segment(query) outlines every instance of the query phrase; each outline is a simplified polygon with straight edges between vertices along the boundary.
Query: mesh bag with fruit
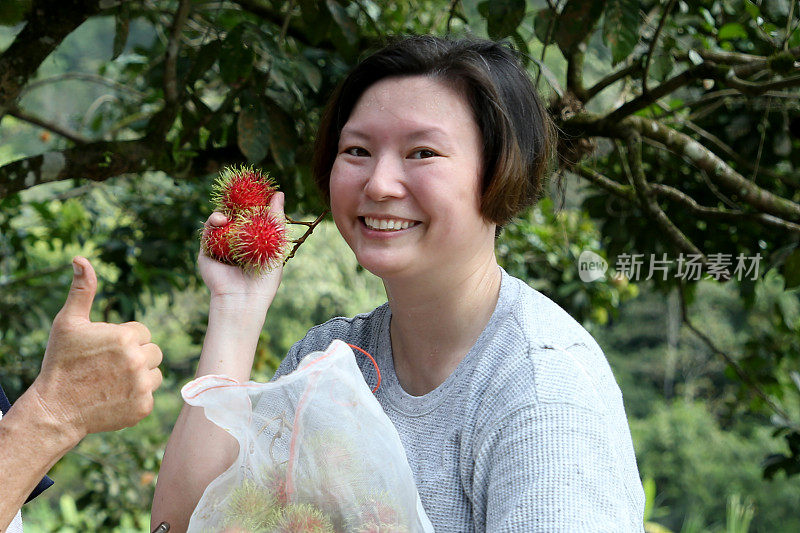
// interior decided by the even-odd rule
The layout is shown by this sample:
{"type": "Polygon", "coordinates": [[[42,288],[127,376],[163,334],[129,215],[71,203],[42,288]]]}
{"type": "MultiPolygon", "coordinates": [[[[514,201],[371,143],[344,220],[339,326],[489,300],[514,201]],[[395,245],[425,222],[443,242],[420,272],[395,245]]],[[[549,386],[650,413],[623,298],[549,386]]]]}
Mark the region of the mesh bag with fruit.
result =
{"type": "Polygon", "coordinates": [[[209,484],[191,517],[188,532],[336,533],[341,532],[407,533],[432,532],[433,528],[422,507],[399,435],[366,384],[349,345],[336,339],[324,352],[314,352],[305,357],[294,372],[269,383],[241,383],[224,376],[203,376],[183,386],[182,395],[188,404],[204,407],[207,418],[230,433],[239,443],[238,457],[228,469],[209,484]]]}

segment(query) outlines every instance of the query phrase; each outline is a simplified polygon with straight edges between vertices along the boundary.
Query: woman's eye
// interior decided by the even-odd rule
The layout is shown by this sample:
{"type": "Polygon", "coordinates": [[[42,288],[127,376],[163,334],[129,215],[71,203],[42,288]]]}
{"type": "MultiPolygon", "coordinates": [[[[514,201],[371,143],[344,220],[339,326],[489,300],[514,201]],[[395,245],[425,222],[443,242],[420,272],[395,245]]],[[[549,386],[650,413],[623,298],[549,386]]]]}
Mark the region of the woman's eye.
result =
{"type": "Polygon", "coordinates": [[[410,156],[411,159],[422,159],[426,158],[435,157],[437,153],[429,149],[418,149],[413,152],[410,156]]]}
{"type": "Polygon", "coordinates": [[[359,147],[351,147],[344,150],[343,152],[349,155],[360,157],[365,157],[369,156],[369,152],[363,148],[359,147]]]}

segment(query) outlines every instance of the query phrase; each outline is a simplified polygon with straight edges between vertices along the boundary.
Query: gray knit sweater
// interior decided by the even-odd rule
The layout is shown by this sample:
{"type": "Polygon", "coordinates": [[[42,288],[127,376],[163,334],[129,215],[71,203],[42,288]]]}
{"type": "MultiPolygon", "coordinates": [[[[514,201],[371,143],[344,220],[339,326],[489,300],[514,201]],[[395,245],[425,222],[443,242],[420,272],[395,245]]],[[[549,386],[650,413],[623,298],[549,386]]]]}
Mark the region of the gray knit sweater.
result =
{"type": "MultiPolygon", "coordinates": [[[[289,352],[275,376],[289,374],[308,352],[324,350],[335,337],[363,348],[375,357],[383,380],[375,396],[399,432],[426,512],[438,532],[642,532],[644,497],[620,391],[603,352],[591,335],[555,303],[503,270],[499,300],[487,326],[455,371],[438,388],[423,396],[411,396],[401,389],[394,370],[389,332],[391,312],[387,304],[355,318],[335,318],[310,330],[289,352]]],[[[356,356],[369,387],[375,386],[377,376],[373,365],[365,357],[356,356]]]]}

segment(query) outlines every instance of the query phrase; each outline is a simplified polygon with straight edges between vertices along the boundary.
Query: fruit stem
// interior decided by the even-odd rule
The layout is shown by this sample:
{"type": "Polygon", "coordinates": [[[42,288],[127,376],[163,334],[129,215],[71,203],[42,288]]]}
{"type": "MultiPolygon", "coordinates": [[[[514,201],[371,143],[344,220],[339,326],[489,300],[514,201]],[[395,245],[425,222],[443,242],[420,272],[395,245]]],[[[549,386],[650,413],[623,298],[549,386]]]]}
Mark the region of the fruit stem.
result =
{"type": "Polygon", "coordinates": [[[309,237],[316,227],[328,213],[327,208],[312,222],[296,221],[287,216],[285,216],[287,223],[307,226],[308,228],[304,234],[300,238],[291,241],[294,245],[291,251],[284,260],[284,264],[295,255],[296,251],[303,242],[309,237]]]}

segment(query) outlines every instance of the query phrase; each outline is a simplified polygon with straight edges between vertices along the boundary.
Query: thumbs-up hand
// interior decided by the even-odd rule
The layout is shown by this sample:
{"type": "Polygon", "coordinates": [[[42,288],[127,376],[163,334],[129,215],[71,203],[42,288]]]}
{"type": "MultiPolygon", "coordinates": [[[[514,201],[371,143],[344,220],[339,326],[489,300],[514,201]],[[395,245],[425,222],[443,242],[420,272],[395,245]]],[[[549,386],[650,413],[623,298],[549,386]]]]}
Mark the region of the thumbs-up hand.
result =
{"type": "Polygon", "coordinates": [[[97,278],[89,261],[81,256],[73,259],[75,274],[66,302],[54,319],[40,374],[32,385],[45,411],[77,441],[89,433],[114,430],[134,425],[151,412],[153,405],[153,393],[161,384],[162,376],[158,366],[163,358],[160,348],[150,341],[150,332],[143,324],[136,322],[117,324],[90,321],[90,312],[97,287],[97,278]]]}

